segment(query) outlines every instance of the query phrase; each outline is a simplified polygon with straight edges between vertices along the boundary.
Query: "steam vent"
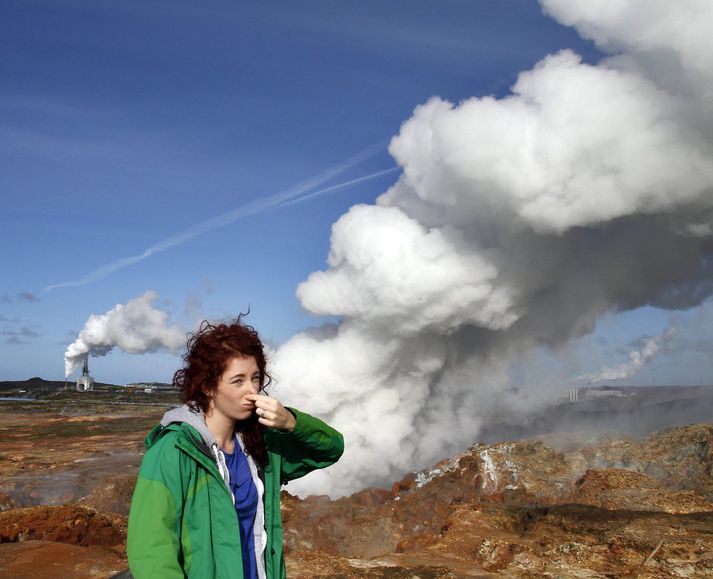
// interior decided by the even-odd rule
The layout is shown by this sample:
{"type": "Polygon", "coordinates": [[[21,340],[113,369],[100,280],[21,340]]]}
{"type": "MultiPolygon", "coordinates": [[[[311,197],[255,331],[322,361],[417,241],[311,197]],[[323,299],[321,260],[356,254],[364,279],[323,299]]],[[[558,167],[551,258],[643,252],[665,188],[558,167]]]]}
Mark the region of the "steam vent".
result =
{"type": "Polygon", "coordinates": [[[88,356],[84,359],[82,374],[77,380],[76,385],[76,390],[79,392],[84,392],[93,390],[93,386],[94,382],[93,378],[90,376],[88,366],[88,356]]]}

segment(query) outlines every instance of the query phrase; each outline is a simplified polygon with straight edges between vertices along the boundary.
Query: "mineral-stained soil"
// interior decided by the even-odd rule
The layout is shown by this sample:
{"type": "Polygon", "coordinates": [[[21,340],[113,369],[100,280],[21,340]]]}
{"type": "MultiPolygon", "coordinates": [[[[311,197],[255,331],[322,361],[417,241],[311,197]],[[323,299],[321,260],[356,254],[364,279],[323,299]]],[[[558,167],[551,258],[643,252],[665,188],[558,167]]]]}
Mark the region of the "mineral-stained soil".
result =
{"type": "Polygon", "coordinates": [[[143,440],[150,427],[156,422],[165,409],[151,406],[143,407],[84,406],[71,401],[59,404],[47,403],[19,407],[13,403],[0,406],[0,576],[18,578],[51,577],[56,578],[109,577],[126,568],[125,548],[126,522],[131,495],[143,451],[143,440]]]}
{"type": "Polygon", "coordinates": [[[432,569],[434,576],[585,577],[713,577],[713,508],[711,486],[713,471],[713,425],[695,425],[658,432],[641,441],[602,439],[598,437],[550,437],[491,445],[476,445],[460,455],[422,472],[409,474],[390,489],[368,489],[333,502],[325,497],[284,498],[285,541],[288,549],[288,569],[296,576],[310,576],[302,570],[306,553],[322,552],[317,559],[323,565],[327,555],[337,556],[340,565],[354,568],[332,575],[315,567],[315,576],[384,576],[403,571],[423,577],[418,565],[432,569]],[[365,558],[374,566],[362,567],[365,558]]]}
{"type": "Polygon", "coordinates": [[[74,505],[48,507],[40,506],[14,509],[0,513],[0,542],[20,542],[28,540],[42,540],[84,546],[106,546],[117,547],[119,552],[123,550],[126,534],[126,519],[120,515],[104,514],[88,508],[74,505]]]}
{"type": "Polygon", "coordinates": [[[0,491],[21,506],[40,504],[63,504],[89,494],[108,477],[123,475],[135,479],[143,450],[143,440],[150,427],[155,424],[162,413],[152,409],[147,412],[145,408],[130,413],[124,410],[95,414],[74,415],[70,414],[9,412],[0,412],[0,491]]]}
{"type": "MultiPolygon", "coordinates": [[[[604,437],[595,434],[555,435],[489,445],[477,444],[464,452],[423,471],[409,474],[388,489],[366,489],[337,501],[315,496],[300,499],[283,491],[283,513],[286,557],[289,577],[437,578],[451,577],[713,577],[713,424],[666,429],[640,440],[604,437]]],[[[45,411],[0,412],[0,567],[1,577],[109,577],[126,568],[124,545],[128,508],[145,435],[164,409],[153,408],[66,412],[47,407],[45,411]]]]}
{"type": "Polygon", "coordinates": [[[0,569],[3,577],[18,579],[32,579],[49,578],[56,579],[101,578],[111,577],[126,568],[126,561],[103,547],[86,547],[54,542],[33,540],[24,542],[4,544],[0,545],[0,569]]]}

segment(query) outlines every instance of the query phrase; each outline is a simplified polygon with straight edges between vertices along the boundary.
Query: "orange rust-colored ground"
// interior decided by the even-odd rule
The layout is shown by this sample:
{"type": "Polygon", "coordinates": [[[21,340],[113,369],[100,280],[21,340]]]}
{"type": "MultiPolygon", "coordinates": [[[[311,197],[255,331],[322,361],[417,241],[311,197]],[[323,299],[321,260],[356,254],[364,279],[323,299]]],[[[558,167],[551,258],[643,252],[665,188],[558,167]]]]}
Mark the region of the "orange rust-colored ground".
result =
{"type": "Polygon", "coordinates": [[[0,411],[0,491],[21,506],[37,504],[63,504],[91,493],[99,482],[112,475],[135,476],[143,453],[143,440],[149,429],[158,419],[162,411],[152,410],[129,414],[125,413],[72,415],[68,416],[49,412],[18,413],[3,407],[0,411]]]}
{"type": "Polygon", "coordinates": [[[8,543],[0,544],[0,571],[4,577],[16,579],[45,579],[49,577],[56,579],[100,578],[108,578],[127,568],[125,559],[107,549],[100,547],[85,547],[63,543],[33,540],[19,543],[8,543]]]}
{"type": "MultiPolygon", "coordinates": [[[[420,473],[411,473],[388,489],[366,489],[338,500],[312,496],[304,500],[282,493],[286,559],[289,577],[421,578],[470,577],[713,577],[713,425],[692,425],[656,433],[643,440],[558,440],[555,436],[489,445],[477,444],[461,454],[420,473]]],[[[0,409],[0,577],[109,577],[126,568],[124,545],[128,507],[146,435],[164,409],[142,408],[114,410],[38,408],[22,412],[0,409]]]]}

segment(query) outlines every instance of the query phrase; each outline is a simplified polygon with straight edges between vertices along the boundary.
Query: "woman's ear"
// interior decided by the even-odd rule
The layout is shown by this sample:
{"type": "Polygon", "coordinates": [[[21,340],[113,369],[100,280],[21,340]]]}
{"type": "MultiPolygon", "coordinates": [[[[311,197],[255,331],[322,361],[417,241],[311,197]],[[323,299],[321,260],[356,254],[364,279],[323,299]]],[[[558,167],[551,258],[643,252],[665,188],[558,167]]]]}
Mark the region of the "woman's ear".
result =
{"type": "Polygon", "coordinates": [[[204,414],[208,414],[213,409],[214,405],[214,400],[213,393],[211,392],[207,392],[206,395],[207,402],[206,404],[206,408],[204,414]]]}

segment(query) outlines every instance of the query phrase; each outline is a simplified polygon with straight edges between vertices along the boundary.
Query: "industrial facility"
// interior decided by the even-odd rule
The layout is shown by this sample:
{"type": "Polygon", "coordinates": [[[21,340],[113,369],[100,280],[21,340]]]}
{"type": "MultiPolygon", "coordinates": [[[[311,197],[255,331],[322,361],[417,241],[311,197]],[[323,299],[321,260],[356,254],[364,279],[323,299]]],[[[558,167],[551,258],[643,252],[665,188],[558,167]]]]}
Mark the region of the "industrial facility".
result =
{"type": "Polygon", "coordinates": [[[90,376],[88,366],[88,355],[84,360],[82,374],[76,381],[76,391],[81,392],[92,391],[94,388],[94,379],[90,376]]]}

